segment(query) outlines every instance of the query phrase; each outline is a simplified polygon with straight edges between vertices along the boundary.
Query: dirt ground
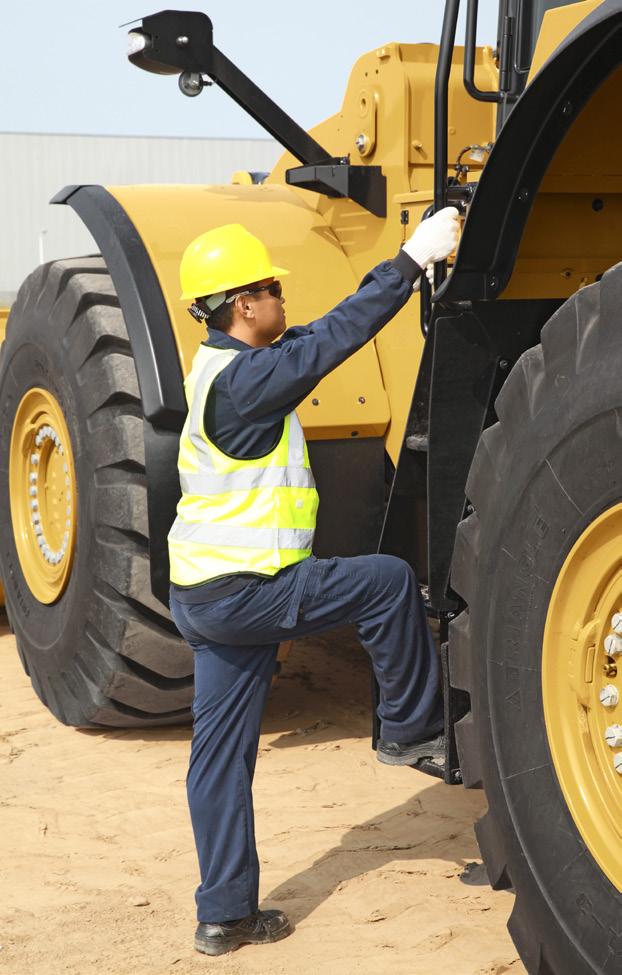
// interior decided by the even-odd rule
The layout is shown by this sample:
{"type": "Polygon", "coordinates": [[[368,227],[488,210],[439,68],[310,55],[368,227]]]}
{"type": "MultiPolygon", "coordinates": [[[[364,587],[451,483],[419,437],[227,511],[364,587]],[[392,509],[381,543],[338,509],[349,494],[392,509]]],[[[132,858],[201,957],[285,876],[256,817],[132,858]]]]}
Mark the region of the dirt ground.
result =
{"type": "Polygon", "coordinates": [[[297,926],[293,936],[275,946],[250,946],[216,960],[197,954],[192,947],[197,870],[184,789],[190,729],[97,732],[72,730],[58,724],[36,698],[18,660],[11,634],[0,627],[0,972],[83,975],[192,975],[208,970],[226,975],[423,975],[526,975],[505,928],[513,895],[493,892],[486,883],[471,825],[484,809],[483,794],[452,788],[409,769],[380,766],[369,747],[369,677],[366,658],[347,631],[297,643],[271,697],[264,723],[255,783],[256,825],[262,871],[261,904],[285,909],[297,926]]]}

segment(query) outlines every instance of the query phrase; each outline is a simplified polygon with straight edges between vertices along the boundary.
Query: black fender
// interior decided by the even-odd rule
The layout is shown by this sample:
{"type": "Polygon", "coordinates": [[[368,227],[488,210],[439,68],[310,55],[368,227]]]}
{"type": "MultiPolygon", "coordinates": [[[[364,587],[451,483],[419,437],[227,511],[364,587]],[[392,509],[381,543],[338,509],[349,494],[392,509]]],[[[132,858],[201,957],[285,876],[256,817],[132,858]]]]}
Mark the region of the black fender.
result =
{"type": "Polygon", "coordinates": [[[52,198],[51,204],[67,204],[73,208],[94,238],[106,263],[116,289],[123,312],[134,355],[145,419],[156,427],[180,433],[187,412],[181,368],[170,319],[160,284],[144,244],[136,228],[121,205],[107,189],[98,185],[67,186],[52,198]]]}
{"type": "Polygon", "coordinates": [[[94,238],[106,263],[119,298],[132,348],[141,395],[144,417],[145,471],[147,479],[151,584],[153,594],[167,606],[169,581],[167,535],[174,518],[180,491],[177,469],[178,438],[187,412],[181,367],[168,312],[160,284],[144,244],[136,228],[118,201],[102,185],[67,186],[52,199],[52,203],[70,205],[80,217],[94,238]]]}

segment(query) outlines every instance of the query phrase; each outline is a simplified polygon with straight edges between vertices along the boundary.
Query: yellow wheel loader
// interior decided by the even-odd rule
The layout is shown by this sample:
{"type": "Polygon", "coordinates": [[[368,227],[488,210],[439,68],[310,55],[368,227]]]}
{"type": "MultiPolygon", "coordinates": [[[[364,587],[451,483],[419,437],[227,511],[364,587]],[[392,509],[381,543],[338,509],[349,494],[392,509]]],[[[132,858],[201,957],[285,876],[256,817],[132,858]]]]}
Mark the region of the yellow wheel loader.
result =
{"type": "Polygon", "coordinates": [[[393,255],[417,222],[451,202],[465,219],[459,250],[387,328],[319,385],[300,410],[322,499],[316,554],[393,553],[413,564],[441,630],[447,741],[445,764],[426,771],[486,792],[490,810],[475,828],[492,885],[517,891],[509,929],[530,975],[618,975],[622,970],[622,465],[622,130],[622,0],[500,0],[496,48],[477,48],[477,0],[467,0],[464,46],[454,45],[460,0],[446,0],[440,45],[386,43],[356,61],[340,111],[307,134],[216,47],[207,15],[169,10],[147,17],[130,32],[130,60],[147,71],[178,76],[181,92],[190,97],[217,83],[284,145],[285,153],[271,174],[237,174],[230,186],[71,186],[53,200],[72,207],[91,230],[102,256],[53,262],[37,269],[23,284],[11,312],[0,357],[0,559],[7,609],[22,660],[40,697],[62,722],[84,726],[145,726],[189,719],[193,663],[168,614],[166,537],[179,495],[175,455],[185,411],[183,380],[202,335],[179,298],[178,264],[185,246],[198,232],[237,221],[266,242],[275,261],[293,270],[287,282],[288,318],[308,323],[351,291],[371,265],[393,255]]]}

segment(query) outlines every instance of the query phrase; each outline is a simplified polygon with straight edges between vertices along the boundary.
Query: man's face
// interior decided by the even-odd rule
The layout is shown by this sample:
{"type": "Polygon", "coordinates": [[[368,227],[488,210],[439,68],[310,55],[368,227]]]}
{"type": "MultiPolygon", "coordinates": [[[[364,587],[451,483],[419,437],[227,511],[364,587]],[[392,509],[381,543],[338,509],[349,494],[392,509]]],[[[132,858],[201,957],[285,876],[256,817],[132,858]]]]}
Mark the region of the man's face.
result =
{"type": "MultiPolygon", "coordinates": [[[[247,297],[252,301],[255,318],[255,328],[257,336],[268,342],[272,342],[282,334],[286,326],[284,304],[285,300],[283,296],[275,297],[267,290],[261,290],[247,297]]],[[[269,278],[256,283],[255,288],[267,287],[274,282],[274,278],[269,278]]]]}
{"type": "Polygon", "coordinates": [[[240,296],[236,303],[241,302],[247,303],[252,312],[252,317],[246,319],[248,324],[252,327],[254,334],[261,344],[269,344],[277,338],[284,332],[286,325],[284,305],[285,300],[283,296],[275,297],[267,290],[255,290],[261,288],[267,288],[275,279],[268,278],[254,283],[248,287],[255,293],[240,296]]]}

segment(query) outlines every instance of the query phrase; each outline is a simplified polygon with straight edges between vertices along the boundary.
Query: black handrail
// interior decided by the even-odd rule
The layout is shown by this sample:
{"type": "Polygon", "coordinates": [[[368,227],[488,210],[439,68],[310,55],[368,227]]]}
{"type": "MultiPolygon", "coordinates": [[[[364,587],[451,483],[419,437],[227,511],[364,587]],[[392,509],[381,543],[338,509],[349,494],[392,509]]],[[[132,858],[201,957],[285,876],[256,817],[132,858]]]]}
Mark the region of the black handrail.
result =
{"type": "Polygon", "coordinates": [[[467,6],[464,55],[464,85],[467,91],[474,99],[486,102],[494,102],[499,103],[503,97],[500,91],[486,91],[478,88],[474,82],[478,8],[479,0],[468,0],[467,6]]]}
{"type": "MultiPolygon", "coordinates": [[[[434,104],[435,111],[434,124],[434,211],[437,212],[446,206],[447,196],[448,148],[448,90],[457,23],[460,5],[460,0],[446,0],[435,81],[434,104]]],[[[446,261],[435,263],[435,291],[446,277],[446,261]]]]}

